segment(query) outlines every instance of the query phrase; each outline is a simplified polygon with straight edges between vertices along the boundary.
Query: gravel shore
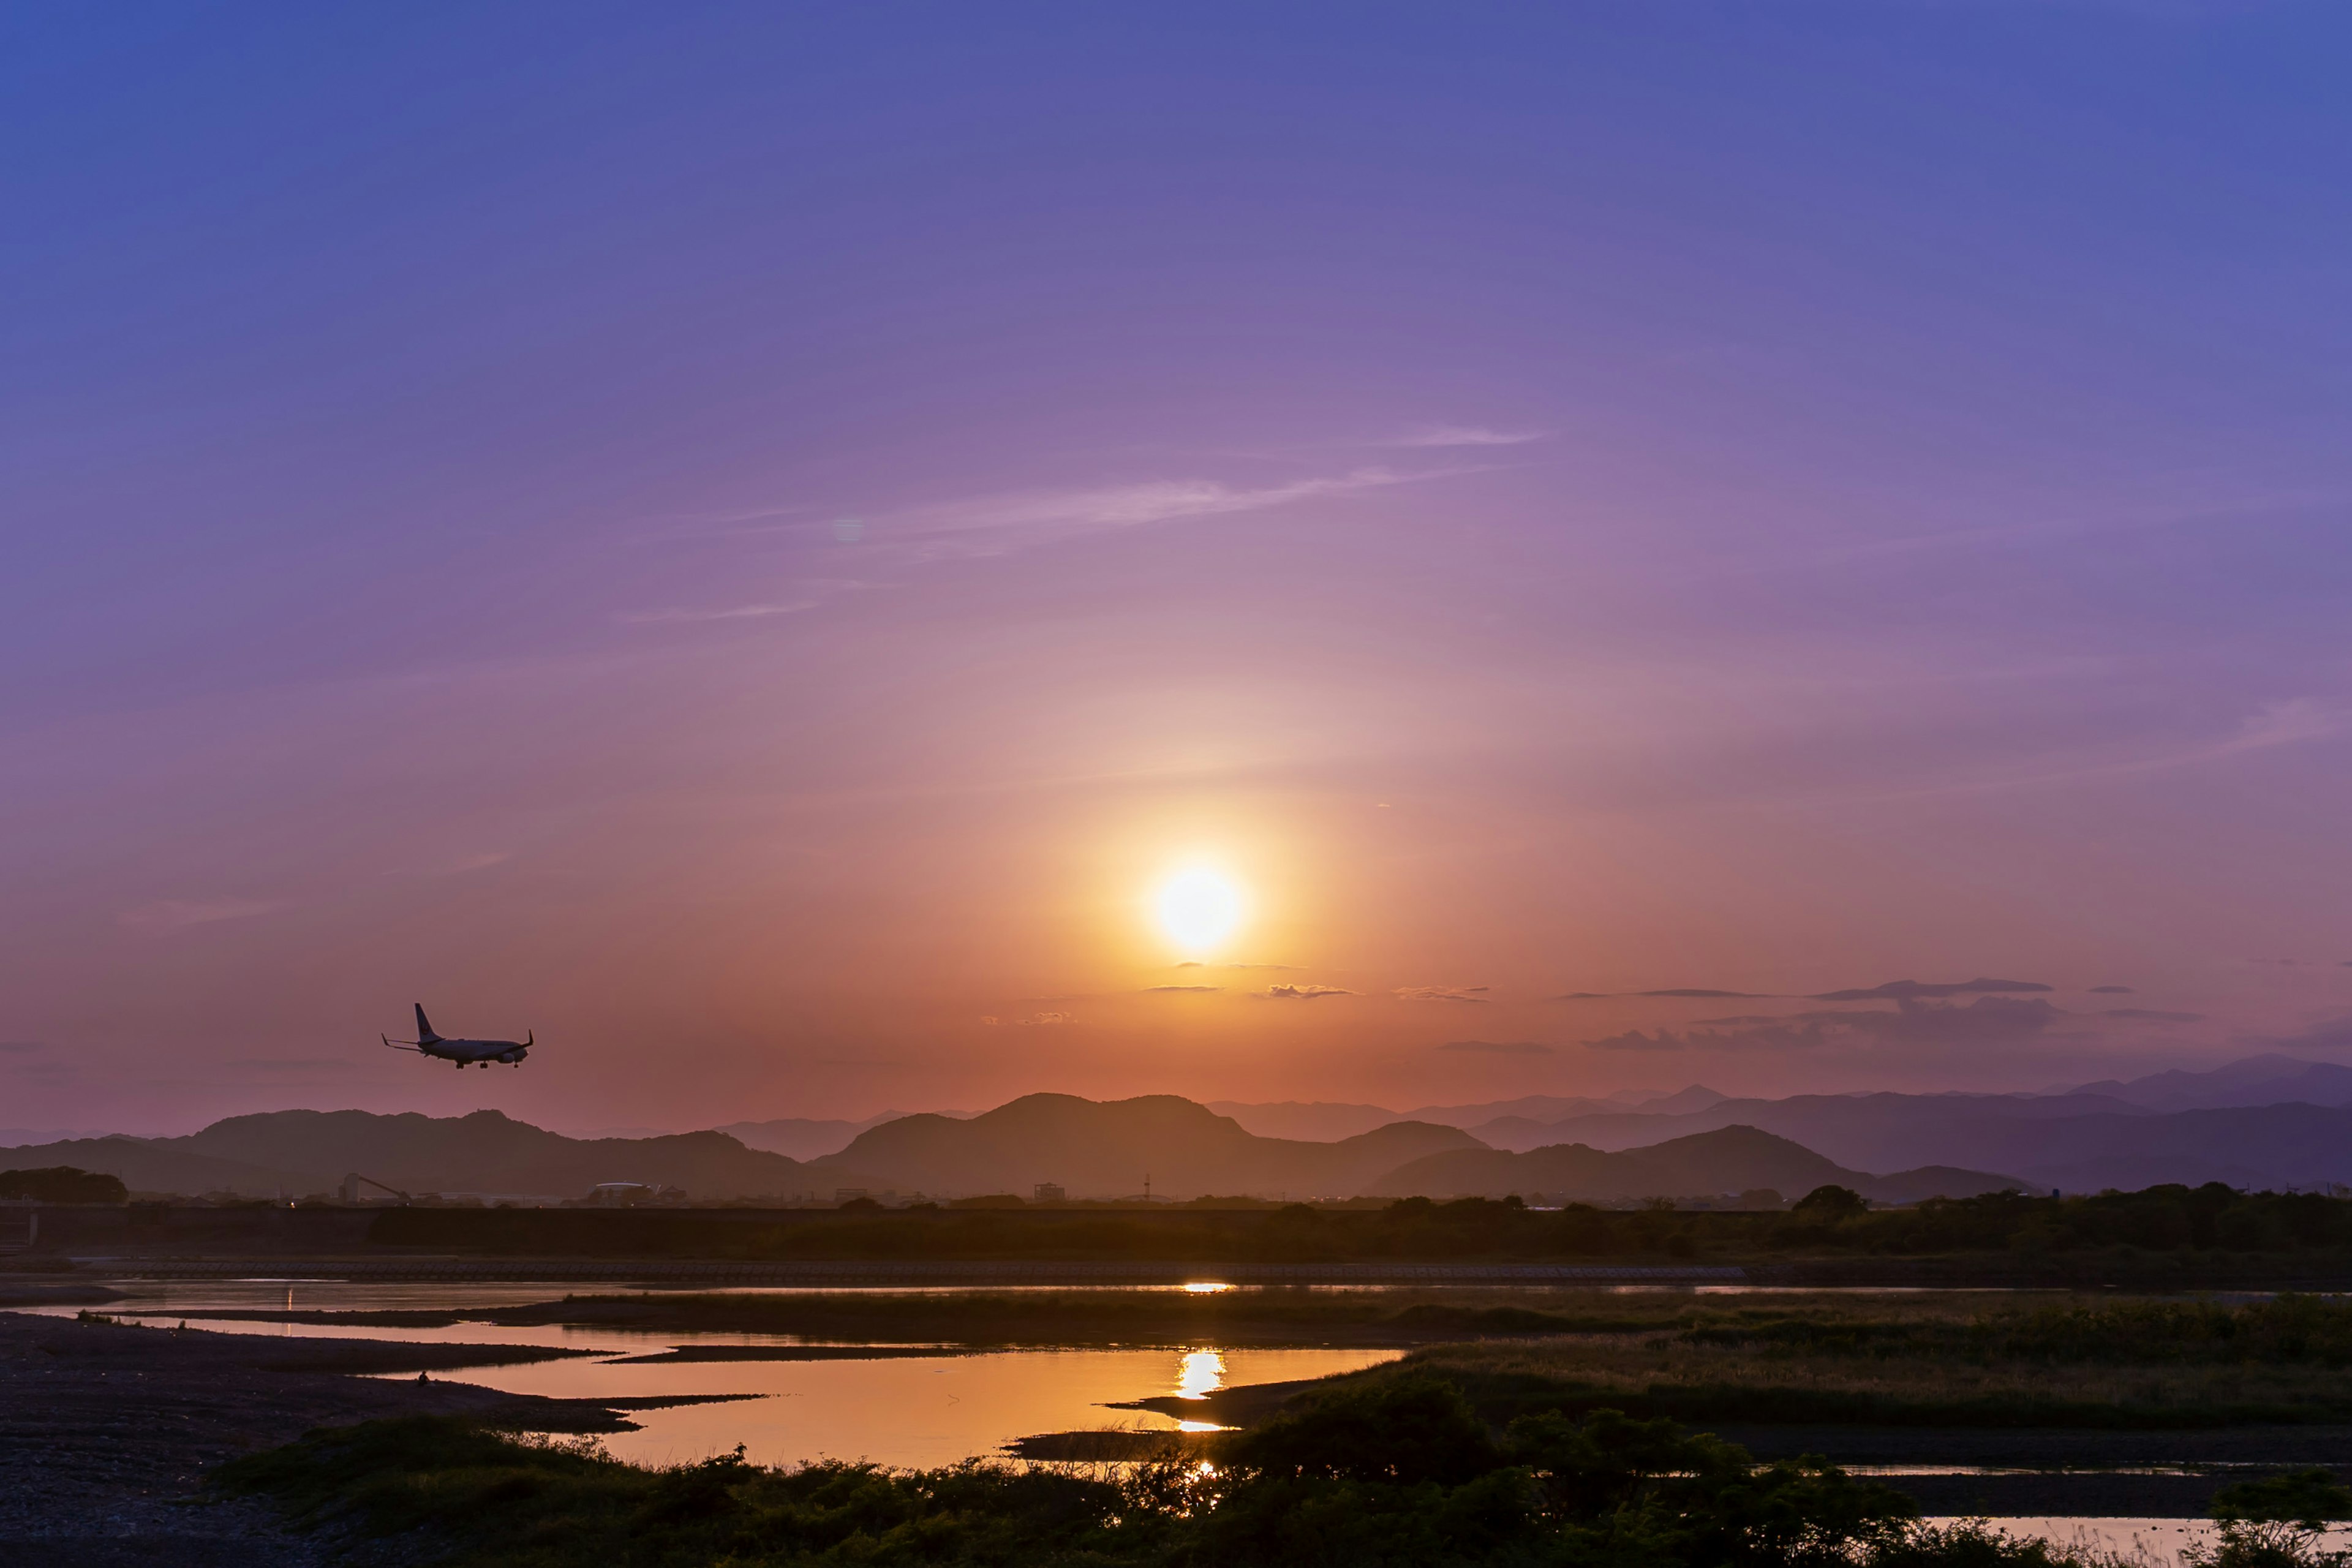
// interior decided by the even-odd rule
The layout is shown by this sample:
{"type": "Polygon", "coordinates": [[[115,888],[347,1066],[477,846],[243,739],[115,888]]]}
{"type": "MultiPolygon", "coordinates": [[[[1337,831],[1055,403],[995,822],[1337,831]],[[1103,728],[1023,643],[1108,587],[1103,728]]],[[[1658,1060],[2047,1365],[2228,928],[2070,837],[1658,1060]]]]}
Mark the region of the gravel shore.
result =
{"type": "Polygon", "coordinates": [[[593,1403],[528,1399],[442,1377],[447,1370],[559,1354],[525,1347],[280,1338],[127,1326],[0,1312],[0,1562],[56,1568],[305,1568],[352,1560],[330,1543],[282,1529],[264,1503],[203,1499],[199,1484],[208,1468],[237,1455],[289,1442],[311,1428],[407,1414],[469,1414],[533,1430],[613,1431],[630,1426],[615,1407],[593,1403]],[[351,1375],[423,1371],[425,1381],[351,1375]]]}

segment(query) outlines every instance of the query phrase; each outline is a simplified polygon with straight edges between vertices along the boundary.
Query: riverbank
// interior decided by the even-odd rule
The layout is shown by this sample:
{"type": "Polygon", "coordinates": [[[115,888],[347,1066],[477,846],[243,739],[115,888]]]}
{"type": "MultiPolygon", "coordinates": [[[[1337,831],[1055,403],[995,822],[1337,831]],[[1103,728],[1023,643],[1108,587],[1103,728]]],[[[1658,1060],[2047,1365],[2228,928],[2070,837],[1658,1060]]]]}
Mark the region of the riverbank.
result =
{"type": "Polygon", "coordinates": [[[572,1352],[538,1347],[279,1338],[79,1321],[0,1311],[0,1561],[43,1563],[44,1568],[308,1568],[333,1561],[317,1538],[283,1531],[274,1511],[253,1502],[196,1501],[205,1475],[228,1459],[294,1441],[311,1429],[410,1415],[449,1415],[503,1428],[592,1433],[625,1429],[627,1413],[606,1403],[523,1398],[446,1377],[472,1366],[565,1357],[572,1352]],[[358,1375],[416,1373],[416,1379],[358,1375]]]}

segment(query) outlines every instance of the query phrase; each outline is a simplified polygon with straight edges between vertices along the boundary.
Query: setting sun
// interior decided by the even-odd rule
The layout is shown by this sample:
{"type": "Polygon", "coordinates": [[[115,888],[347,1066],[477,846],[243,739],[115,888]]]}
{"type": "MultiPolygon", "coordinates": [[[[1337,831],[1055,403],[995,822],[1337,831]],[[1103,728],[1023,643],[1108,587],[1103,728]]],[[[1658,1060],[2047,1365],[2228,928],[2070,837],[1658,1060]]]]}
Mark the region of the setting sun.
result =
{"type": "Polygon", "coordinates": [[[1244,894],[1232,881],[1213,871],[1198,868],[1180,872],[1160,886],[1152,901],[1160,929],[1186,953],[1198,955],[1213,950],[1238,928],[1244,913],[1244,894]]]}

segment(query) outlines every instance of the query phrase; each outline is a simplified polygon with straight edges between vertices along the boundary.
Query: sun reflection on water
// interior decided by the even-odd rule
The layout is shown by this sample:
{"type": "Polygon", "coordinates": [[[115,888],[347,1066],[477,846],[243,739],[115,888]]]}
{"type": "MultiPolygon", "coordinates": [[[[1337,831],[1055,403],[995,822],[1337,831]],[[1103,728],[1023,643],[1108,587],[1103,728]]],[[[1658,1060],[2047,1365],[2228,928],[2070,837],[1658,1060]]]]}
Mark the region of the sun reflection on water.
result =
{"type": "Polygon", "coordinates": [[[1175,1396],[1187,1399],[1202,1399],[1223,1387],[1226,1370],[1222,1353],[1214,1350],[1201,1350],[1189,1352],[1182,1358],[1177,1384],[1173,1391],[1175,1396]]]}

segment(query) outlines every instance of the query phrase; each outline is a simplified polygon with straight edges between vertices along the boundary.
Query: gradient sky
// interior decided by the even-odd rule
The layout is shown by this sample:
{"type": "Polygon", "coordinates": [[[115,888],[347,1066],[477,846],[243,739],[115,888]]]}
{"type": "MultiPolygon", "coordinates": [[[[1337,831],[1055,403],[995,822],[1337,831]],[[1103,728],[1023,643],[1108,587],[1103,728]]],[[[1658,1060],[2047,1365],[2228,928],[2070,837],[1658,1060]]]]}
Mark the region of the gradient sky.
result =
{"type": "Polygon", "coordinates": [[[2037,1087],[2283,1048],[2322,1059],[2352,1052],[2352,14],[2328,4],[601,6],[20,7],[0,36],[0,1126],[170,1132],[258,1108],[499,1109],[562,1128],[984,1106],[1031,1089],[1419,1104],[1705,1082],[1726,1091],[2037,1087]],[[1248,925],[1196,969],[1145,918],[1156,880],[1199,860],[1247,888],[1248,925]],[[529,1067],[462,1075],[376,1047],[421,998],[446,1033],[539,1035],[529,1067]],[[2052,988],[1854,1005],[1787,997],[1983,975],[2052,988]],[[1771,999],[1623,997],[1694,987],[1771,999]]]}

